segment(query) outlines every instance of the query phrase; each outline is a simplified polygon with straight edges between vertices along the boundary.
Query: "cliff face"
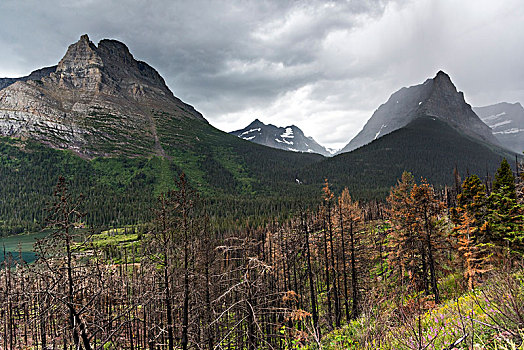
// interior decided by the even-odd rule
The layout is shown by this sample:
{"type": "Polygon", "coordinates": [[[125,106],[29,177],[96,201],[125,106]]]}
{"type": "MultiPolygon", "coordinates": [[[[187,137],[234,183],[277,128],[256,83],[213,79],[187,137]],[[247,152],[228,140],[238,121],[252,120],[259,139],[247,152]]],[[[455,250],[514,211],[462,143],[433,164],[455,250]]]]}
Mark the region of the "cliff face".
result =
{"type": "Polygon", "coordinates": [[[339,153],[348,152],[367,144],[378,138],[390,133],[405,126],[416,118],[427,116],[437,118],[469,136],[479,139],[486,142],[498,145],[498,141],[493,136],[489,127],[482,122],[465,101],[463,93],[458,91],[446,73],[439,71],[433,79],[427,79],[423,84],[401,89],[391,95],[387,102],[379,107],[368,121],[364,127],[339,153]]]}
{"type": "Polygon", "coordinates": [[[165,118],[171,118],[174,122],[183,119],[206,121],[200,113],[174,96],[159,73],[146,63],[135,60],[124,43],[113,40],[101,40],[97,47],[89,39],[87,35],[83,35],[78,42],[71,45],[58,65],[33,79],[29,76],[15,82],[0,91],[0,135],[15,137],[27,137],[61,149],[70,149],[88,157],[95,156],[164,154],[158,139],[157,123],[161,122],[165,126],[165,118]]]}

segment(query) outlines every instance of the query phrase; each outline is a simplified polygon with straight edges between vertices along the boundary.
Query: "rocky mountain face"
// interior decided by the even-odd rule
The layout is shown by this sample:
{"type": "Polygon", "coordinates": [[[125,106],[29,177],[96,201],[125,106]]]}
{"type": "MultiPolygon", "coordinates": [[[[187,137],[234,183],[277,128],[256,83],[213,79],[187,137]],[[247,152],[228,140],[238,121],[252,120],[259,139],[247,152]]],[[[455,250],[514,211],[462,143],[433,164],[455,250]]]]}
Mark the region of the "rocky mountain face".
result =
{"type": "Polygon", "coordinates": [[[520,103],[509,103],[504,102],[496,104],[482,107],[477,107],[473,108],[474,111],[481,119],[485,123],[492,129],[493,134],[503,146],[517,153],[521,154],[524,150],[524,109],[520,103]]]}
{"type": "Polygon", "coordinates": [[[425,116],[436,118],[443,121],[455,129],[471,137],[493,144],[499,144],[491,132],[490,128],[482,122],[472,109],[470,105],[465,102],[463,92],[458,92],[447,73],[439,71],[433,79],[428,79],[422,84],[401,89],[391,95],[387,102],[379,107],[365,125],[363,129],[342,149],[338,153],[349,152],[405,126],[418,117],[425,116]]]}
{"type": "Polygon", "coordinates": [[[256,118],[253,122],[243,129],[230,132],[231,134],[248,141],[274,148],[297,152],[316,153],[326,156],[331,156],[332,152],[319,144],[311,137],[305,136],[301,129],[294,125],[285,127],[278,127],[271,124],[265,124],[256,118]]]}
{"type": "Polygon", "coordinates": [[[87,35],[83,35],[78,42],[70,45],[65,55],[56,67],[45,68],[30,75],[10,82],[2,81],[7,86],[0,90],[0,135],[14,137],[30,138],[60,149],[70,149],[86,157],[119,155],[164,155],[164,151],[159,139],[158,124],[167,118],[174,122],[190,119],[205,122],[205,118],[192,107],[184,103],[173,95],[158,72],[146,63],[135,60],[124,43],[113,40],[101,40],[97,46],[90,41],[87,35]]]}

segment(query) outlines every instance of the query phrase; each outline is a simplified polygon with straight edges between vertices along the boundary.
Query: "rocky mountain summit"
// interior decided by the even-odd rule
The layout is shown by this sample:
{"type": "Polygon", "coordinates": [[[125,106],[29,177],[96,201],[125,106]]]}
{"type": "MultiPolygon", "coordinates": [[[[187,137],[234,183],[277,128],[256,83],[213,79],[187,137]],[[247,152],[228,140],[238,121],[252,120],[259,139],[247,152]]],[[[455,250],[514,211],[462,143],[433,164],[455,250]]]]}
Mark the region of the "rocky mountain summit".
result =
{"type": "Polygon", "coordinates": [[[311,137],[306,137],[301,129],[294,125],[284,127],[280,127],[270,124],[265,124],[256,118],[252,123],[242,129],[231,132],[229,133],[248,141],[274,148],[297,152],[316,153],[326,156],[331,156],[332,152],[319,144],[311,137]]]}
{"type": "Polygon", "coordinates": [[[159,139],[158,125],[168,119],[175,120],[206,120],[193,107],[184,103],[173,95],[158,72],[146,63],[136,60],[123,43],[113,40],[102,39],[97,46],[90,41],[88,35],[83,35],[78,42],[70,45],[65,55],[56,67],[52,67],[37,71],[27,77],[2,82],[7,86],[0,90],[0,135],[5,136],[30,138],[60,149],[70,149],[84,156],[91,157],[123,154],[130,155],[165,154],[159,139]]]}
{"type": "Polygon", "coordinates": [[[337,153],[342,153],[351,151],[369,143],[376,139],[381,137],[405,126],[418,117],[425,116],[436,118],[443,121],[455,129],[471,137],[489,143],[498,145],[499,143],[492,134],[490,128],[482,122],[469,105],[465,101],[463,93],[458,91],[446,73],[439,71],[435,77],[427,80],[422,84],[401,89],[391,95],[387,102],[379,107],[365,125],[363,129],[342,149],[337,153]]]}
{"type": "Polygon", "coordinates": [[[494,135],[504,147],[520,154],[524,151],[524,109],[520,103],[511,103],[503,102],[497,104],[481,107],[472,108],[475,112],[492,130],[494,135]]]}

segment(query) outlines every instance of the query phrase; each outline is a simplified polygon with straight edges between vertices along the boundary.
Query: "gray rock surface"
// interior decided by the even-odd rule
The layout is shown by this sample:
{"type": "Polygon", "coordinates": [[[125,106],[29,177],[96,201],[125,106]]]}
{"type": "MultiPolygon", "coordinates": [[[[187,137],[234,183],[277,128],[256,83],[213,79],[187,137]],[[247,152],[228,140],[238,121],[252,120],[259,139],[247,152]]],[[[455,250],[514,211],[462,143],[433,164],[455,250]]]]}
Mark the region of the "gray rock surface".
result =
{"type": "Polygon", "coordinates": [[[158,72],[146,63],[135,60],[124,43],[113,40],[102,40],[97,46],[90,41],[87,35],[83,35],[78,42],[70,45],[65,55],[57,65],[32,74],[33,80],[28,77],[21,78],[0,90],[0,135],[14,137],[23,137],[34,139],[60,149],[70,149],[86,156],[108,156],[122,154],[152,154],[163,155],[163,151],[158,140],[157,129],[158,116],[166,114],[173,118],[187,118],[206,122],[203,116],[191,106],[184,103],[173,95],[158,72]]]}

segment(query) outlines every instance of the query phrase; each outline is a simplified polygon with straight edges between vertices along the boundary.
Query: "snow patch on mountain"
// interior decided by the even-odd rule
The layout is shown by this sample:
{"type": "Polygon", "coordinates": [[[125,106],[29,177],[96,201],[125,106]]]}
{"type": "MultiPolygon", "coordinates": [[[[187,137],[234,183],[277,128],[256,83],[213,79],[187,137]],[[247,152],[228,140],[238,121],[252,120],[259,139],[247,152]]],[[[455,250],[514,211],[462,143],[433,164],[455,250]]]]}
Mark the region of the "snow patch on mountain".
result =
{"type": "Polygon", "coordinates": [[[294,138],[293,131],[291,127],[287,127],[285,130],[285,132],[281,135],[280,136],[280,137],[285,138],[294,138]]]}
{"type": "Polygon", "coordinates": [[[276,138],[275,141],[280,143],[284,143],[289,145],[293,145],[294,144],[293,141],[281,140],[280,140],[276,138]]]}
{"type": "Polygon", "coordinates": [[[524,109],[520,103],[509,103],[504,102],[493,105],[474,108],[475,113],[480,117],[482,121],[488,125],[492,130],[493,135],[496,137],[503,146],[515,152],[520,153],[524,150],[524,109]]]}
{"type": "Polygon", "coordinates": [[[256,131],[259,131],[260,133],[261,129],[262,128],[254,128],[256,129],[251,129],[240,134],[240,136],[256,131]]]}
{"type": "Polygon", "coordinates": [[[515,134],[520,132],[524,132],[524,129],[513,128],[502,131],[494,132],[492,133],[495,134],[515,134]]]}
{"type": "Polygon", "coordinates": [[[280,127],[270,124],[265,124],[256,118],[250,125],[243,129],[231,132],[234,135],[245,140],[263,145],[288,151],[310,153],[317,153],[326,156],[330,156],[336,153],[336,150],[328,149],[320,145],[311,137],[307,136],[297,127],[293,125],[284,127],[280,127]]]}
{"type": "Polygon", "coordinates": [[[512,123],[512,120],[507,120],[503,121],[496,123],[492,125],[491,126],[492,129],[494,129],[501,126],[512,123]]]}

